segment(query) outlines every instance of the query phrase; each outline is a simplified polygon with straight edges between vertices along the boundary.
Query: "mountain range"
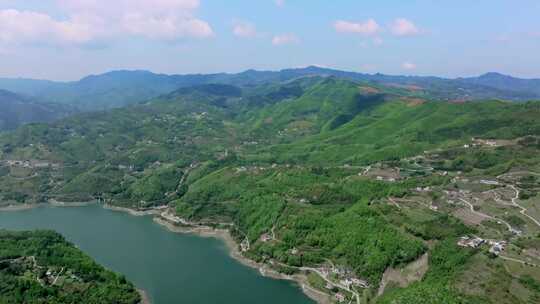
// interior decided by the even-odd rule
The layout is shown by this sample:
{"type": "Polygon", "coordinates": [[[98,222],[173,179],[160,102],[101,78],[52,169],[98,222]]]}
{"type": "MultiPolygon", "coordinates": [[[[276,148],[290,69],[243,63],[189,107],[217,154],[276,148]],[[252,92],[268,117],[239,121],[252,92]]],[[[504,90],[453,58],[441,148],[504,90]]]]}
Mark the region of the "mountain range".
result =
{"type": "Polygon", "coordinates": [[[289,69],[278,71],[262,71],[250,70],[234,74],[229,73],[173,75],[157,74],[147,71],[114,71],[99,75],[88,76],[78,81],[68,82],[59,82],[43,80],[0,78],[0,89],[38,98],[44,101],[71,105],[85,111],[99,110],[119,107],[151,99],[171,92],[183,87],[205,84],[227,84],[248,87],[268,83],[279,83],[310,76],[331,77],[409,89],[419,96],[444,101],[463,101],[489,99],[500,99],[516,101],[525,101],[540,98],[540,79],[522,79],[495,73],[488,73],[478,77],[450,79],[438,77],[404,76],[395,76],[380,74],[368,74],[342,71],[314,66],[305,68],[289,69]]]}
{"type": "MultiPolygon", "coordinates": [[[[340,292],[350,299],[362,297],[365,304],[417,303],[436,304],[517,304],[537,303],[540,296],[539,264],[540,228],[533,221],[540,191],[540,102],[481,100],[474,102],[445,102],[407,82],[416,79],[404,77],[402,84],[357,80],[315,68],[305,70],[185,76],[163,76],[141,72],[118,72],[81,80],[89,87],[122,86],[127,90],[136,81],[147,92],[162,81],[160,96],[149,100],[138,99],[125,107],[77,114],[46,124],[30,124],[0,134],[0,203],[5,206],[39,205],[49,201],[82,202],[96,199],[116,207],[160,213],[155,220],[181,226],[209,226],[229,230],[243,256],[286,275],[306,274],[309,287],[334,297],[340,292]],[[477,248],[460,246],[468,236],[487,240],[477,248]],[[499,258],[492,251],[492,243],[508,245],[499,258]],[[355,278],[363,288],[348,289],[342,282],[355,278]],[[335,282],[331,289],[323,278],[335,282]],[[528,208],[525,213],[518,203],[528,208]]],[[[471,88],[484,88],[489,95],[505,91],[474,84],[471,88]]],[[[502,77],[489,74],[476,81],[488,82],[502,77]]],[[[430,80],[442,87],[443,80],[430,80]]]]}

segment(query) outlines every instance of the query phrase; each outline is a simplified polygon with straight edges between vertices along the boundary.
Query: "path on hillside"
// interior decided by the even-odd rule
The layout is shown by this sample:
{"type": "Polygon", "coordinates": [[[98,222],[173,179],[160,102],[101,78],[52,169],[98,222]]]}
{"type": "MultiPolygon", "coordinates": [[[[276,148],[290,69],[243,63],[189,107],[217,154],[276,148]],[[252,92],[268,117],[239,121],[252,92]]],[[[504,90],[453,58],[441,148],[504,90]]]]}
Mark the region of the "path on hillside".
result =
{"type": "Polygon", "coordinates": [[[459,198],[459,200],[466,204],[470,209],[471,212],[485,218],[491,219],[496,221],[496,222],[505,224],[510,232],[513,233],[514,230],[510,224],[503,220],[493,216],[474,210],[474,205],[462,198],[459,198]]]}
{"type": "Polygon", "coordinates": [[[512,205],[520,209],[521,209],[520,213],[528,218],[532,221],[538,226],[540,227],[540,222],[531,216],[526,213],[528,210],[528,209],[518,204],[517,202],[519,198],[520,192],[520,190],[513,185],[508,186],[513,189],[516,192],[514,197],[511,199],[512,203],[512,205]]]}
{"type": "Polygon", "coordinates": [[[539,265],[532,263],[517,259],[509,257],[503,255],[499,255],[499,257],[505,260],[507,260],[519,263],[527,266],[540,267],[540,265],[539,265]]]}

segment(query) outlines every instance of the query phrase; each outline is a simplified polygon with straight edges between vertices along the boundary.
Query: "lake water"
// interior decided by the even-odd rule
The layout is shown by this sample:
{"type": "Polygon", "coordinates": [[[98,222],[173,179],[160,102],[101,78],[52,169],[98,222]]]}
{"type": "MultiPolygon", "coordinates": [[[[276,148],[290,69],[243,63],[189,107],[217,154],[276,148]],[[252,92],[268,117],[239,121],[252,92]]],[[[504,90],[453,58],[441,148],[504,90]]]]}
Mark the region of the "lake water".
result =
{"type": "Polygon", "coordinates": [[[314,303],[302,293],[298,286],[288,281],[276,280],[260,276],[257,270],[245,266],[230,257],[224,244],[219,240],[169,232],[166,228],[154,223],[151,217],[134,217],[127,214],[106,210],[98,206],[66,208],[45,207],[17,212],[0,212],[0,229],[20,230],[51,229],[60,233],[101,264],[110,269],[123,274],[137,286],[147,292],[153,304],[215,304],[271,304],[303,304],[314,303]]]}

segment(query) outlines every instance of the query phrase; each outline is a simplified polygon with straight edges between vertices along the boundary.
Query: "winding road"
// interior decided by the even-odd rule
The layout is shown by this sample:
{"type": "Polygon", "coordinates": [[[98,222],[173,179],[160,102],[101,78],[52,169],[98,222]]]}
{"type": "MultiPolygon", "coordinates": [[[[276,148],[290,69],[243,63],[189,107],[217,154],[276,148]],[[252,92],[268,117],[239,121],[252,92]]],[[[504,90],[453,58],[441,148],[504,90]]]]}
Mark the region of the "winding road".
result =
{"type": "Polygon", "coordinates": [[[540,222],[531,216],[526,213],[528,211],[527,208],[525,208],[517,203],[520,193],[519,189],[513,185],[508,186],[513,189],[516,193],[514,198],[511,199],[512,203],[512,206],[516,207],[520,209],[521,209],[520,213],[528,218],[532,221],[539,227],[540,227],[540,222]]]}

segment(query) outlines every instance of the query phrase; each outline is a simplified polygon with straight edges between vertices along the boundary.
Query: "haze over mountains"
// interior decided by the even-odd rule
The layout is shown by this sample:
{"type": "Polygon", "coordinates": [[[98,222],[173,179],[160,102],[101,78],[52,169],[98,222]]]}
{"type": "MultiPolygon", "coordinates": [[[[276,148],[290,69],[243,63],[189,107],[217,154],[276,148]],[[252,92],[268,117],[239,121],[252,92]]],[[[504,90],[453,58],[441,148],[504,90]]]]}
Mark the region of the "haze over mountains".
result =
{"type": "MultiPolygon", "coordinates": [[[[369,304],[421,303],[476,304],[529,304],[540,298],[540,284],[528,274],[538,275],[537,268],[526,264],[540,265],[538,256],[540,225],[536,225],[536,208],[525,214],[519,206],[538,206],[540,159],[540,101],[516,102],[489,100],[474,102],[451,102],[466,89],[451,91],[449,87],[465,87],[477,97],[493,98],[512,93],[463,80],[357,74],[314,68],[276,72],[249,71],[239,74],[170,76],[141,72],[114,72],[55,87],[56,93],[85,88],[83,98],[112,96],[136,86],[140,96],[126,107],[78,114],[47,124],[28,124],[13,131],[0,133],[0,201],[5,207],[42,206],[47,202],[87,202],[97,199],[111,206],[156,213],[156,221],[176,225],[227,227],[244,258],[261,263],[284,275],[307,274],[309,286],[337,300],[339,294],[353,300],[363,296],[369,304]],[[499,259],[487,243],[480,248],[463,248],[457,243],[470,235],[508,246],[499,259]],[[410,268],[416,275],[399,285],[388,284],[390,271],[410,268]],[[353,290],[341,286],[342,280],[355,278],[359,286],[353,290]],[[338,277],[325,275],[322,270],[335,268],[344,273],[338,277]],[[508,270],[507,257],[518,261],[520,268],[508,270]],[[325,277],[338,287],[329,290],[325,277]],[[418,88],[420,80],[432,90],[418,88]],[[160,96],[143,102],[152,93],[160,96]],[[472,276],[476,283],[470,289],[472,276]]],[[[487,75],[474,80],[486,83],[506,76],[487,75]]],[[[93,105],[90,99],[80,99],[79,105],[93,105]]]]}
{"type": "Polygon", "coordinates": [[[41,102],[29,97],[22,96],[11,92],[10,91],[0,90],[0,130],[13,129],[24,124],[38,122],[50,122],[67,116],[76,112],[71,106],[46,102],[41,102]]]}
{"type": "Polygon", "coordinates": [[[368,74],[342,71],[311,66],[306,68],[292,69],[287,69],[279,71],[264,71],[248,70],[242,73],[232,74],[227,73],[174,75],[157,74],[147,71],[114,71],[99,75],[92,75],[75,82],[59,82],[44,80],[0,78],[0,89],[8,90],[16,93],[34,97],[47,102],[69,104],[85,111],[99,110],[119,107],[151,99],[163,94],[167,94],[179,88],[211,83],[241,86],[251,86],[266,83],[286,82],[300,77],[313,76],[337,77],[345,79],[399,87],[406,87],[420,95],[429,96],[433,99],[447,101],[461,101],[485,99],[502,99],[516,101],[524,101],[534,99],[540,99],[540,79],[522,79],[495,73],[488,73],[478,77],[449,79],[437,77],[405,76],[395,76],[380,74],[368,74]]]}

